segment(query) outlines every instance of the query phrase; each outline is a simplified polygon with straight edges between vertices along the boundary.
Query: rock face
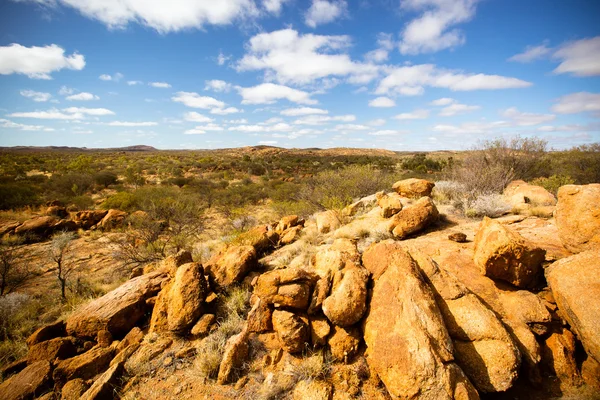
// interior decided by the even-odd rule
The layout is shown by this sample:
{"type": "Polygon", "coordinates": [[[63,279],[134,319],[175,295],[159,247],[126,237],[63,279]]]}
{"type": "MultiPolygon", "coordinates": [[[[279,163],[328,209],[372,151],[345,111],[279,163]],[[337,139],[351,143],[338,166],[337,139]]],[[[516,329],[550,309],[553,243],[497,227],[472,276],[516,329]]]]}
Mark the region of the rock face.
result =
{"type": "Polygon", "coordinates": [[[226,344],[219,370],[217,381],[217,383],[222,385],[228,383],[233,376],[234,370],[241,367],[247,358],[249,350],[248,337],[248,333],[245,328],[242,332],[229,338],[226,344]]]}
{"type": "Polygon", "coordinates": [[[108,212],[107,210],[88,210],[84,211],[80,211],[75,213],[73,217],[73,221],[75,221],[81,228],[85,229],[89,229],[93,226],[97,224],[105,217],[108,212]]]}
{"type": "Polygon", "coordinates": [[[278,335],[282,348],[290,353],[298,353],[305,349],[309,341],[310,333],[307,320],[297,315],[287,311],[279,310],[275,310],[272,316],[273,328],[278,335]]]}
{"type": "Polygon", "coordinates": [[[123,364],[122,362],[113,365],[101,375],[85,393],[81,396],[80,400],[101,400],[110,398],[114,398],[113,393],[119,382],[124,370],[123,364]]]}
{"type": "Polygon", "coordinates": [[[248,245],[241,246],[231,246],[222,253],[217,255],[206,264],[205,271],[211,278],[217,286],[226,287],[236,282],[240,282],[256,265],[257,259],[257,253],[255,247],[248,245]]]}
{"type": "Polygon", "coordinates": [[[376,194],[378,206],[381,208],[381,216],[384,218],[388,218],[396,214],[403,209],[403,205],[400,196],[395,193],[391,194],[386,194],[381,192],[376,194]]]}
{"type": "Polygon", "coordinates": [[[53,372],[53,378],[56,383],[63,384],[72,379],[78,378],[85,379],[89,379],[102,372],[109,366],[115,351],[111,348],[96,347],[78,356],[68,359],[59,362],[53,372]]]}
{"type": "Polygon", "coordinates": [[[326,233],[334,231],[340,227],[341,223],[335,212],[330,210],[319,213],[315,216],[318,232],[322,233],[326,233]]]}
{"type": "Polygon", "coordinates": [[[25,400],[34,399],[48,389],[51,381],[51,375],[52,369],[49,361],[38,361],[28,366],[18,374],[4,381],[0,386],[0,399],[7,400],[25,400]]]}
{"type": "Polygon", "coordinates": [[[116,289],[97,299],[83,306],[69,317],[66,322],[66,329],[69,334],[74,336],[94,338],[99,330],[107,330],[115,337],[121,337],[131,330],[144,315],[146,311],[146,299],[155,296],[161,288],[161,284],[169,277],[165,271],[158,271],[128,281],[116,289]]]}
{"type": "Polygon", "coordinates": [[[372,369],[376,372],[393,398],[412,399],[452,399],[456,398],[473,399],[478,398],[477,393],[460,369],[453,362],[453,345],[431,291],[423,279],[414,261],[409,257],[397,257],[398,261],[389,265],[375,283],[369,310],[364,325],[364,339],[367,346],[367,360],[372,369]]]}
{"type": "Polygon", "coordinates": [[[114,209],[110,209],[108,212],[97,225],[97,227],[103,230],[109,230],[121,226],[128,214],[126,212],[114,209]]]}
{"type": "Polygon", "coordinates": [[[475,250],[474,261],[480,267],[483,274],[493,279],[498,279],[506,281],[518,287],[527,288],[536,284],[542,272],[542,263],[545,258],[545,250],[537,247],[514,231],[492,219],[485,217],[480,226],[475,238],[475,250]]]}
{"type": "Polygon", "coordinates": [[[430,196],[432,190],[435,185],[434,183],[426,180],[422,179],[411,178],[411,179],[402,180],[394,183],[392,187],[394,191],[395,191],[402,196],[412,198],[419,198],[425,196],[430,196]]]}
{"type": "Polygon", "coordinates": [[[519,350],[502,323],[491,310],[486,307],[478,297],[471,292],[454,277],[448,273],[438,268],[434,262],[419,254],[417,256],[419,266],[435,290],[435,297],[449,333],[453,341],[457,362],[478,390],[485,392],[491,392],[504,391],[510,388],[517,377],[520,364],[520,355],[519,350]]]}
{"type": "Polygon", "coordinates": [[[35,331],[29,337],[26,342],[29,347],[31,347],[36,344],[45,341],[60,337],[66,336],[66,325],[64,321],[60,320],[55,322],[41,327],[35,331]]]}
{"type": "Polygon", "coordinates": [[[358,352],[362,337],[360,329],[356,327],[346,329],[338,326],[333,328],[333,334],[329,337],[328,342],[331,352],[331,354],[334,359],[346,362],[354,357],[358,352]]]}
{"type": "Polygon", "coordinates": [[[264,273],[258,279],[254,293],[263,301],[267,304],[273,304],[278,306],[295,308],[301,310],[306,310],[310,301],[311,291],[317,276],[303,269],[297,268],[287,268],[264,273]]]}
{"type": "Polygon", "coordinates": [[[403,209],[391,218],[389,226],[389,230],[398,238],[402,239],[409,235],[421,230],[437,220],[439,213],[433,201],[428,197],[422,197],[413,204],[403,209]]]}
{"type": "Polygon", "coordinates": [[[590,250],[555,262],[545,271],[546,279],[551,289],[561,314],[569,323],[586,350],[596,361],[600,361],[600,304],[598,300],[600,296],[600,250],[590,250]]]}
{"type": "Polygon", "coordinates": [[[346,327],[355,324],[362,318],[366,309],[367,285],[369,278],[369,274],[366,269],[348,260],[344,269],[335,273],[331,290],[331,294],[323,301],[322,306],[323,314],[335,325],[346,327]]]}
{"type": "Polygon", "coordinates": [[[22,224],[17,227],[14,232],[20,235],[24,235],[28,234],[37,235],[44,237],[52,233],[53,229],[52,228],[54,224],[58,221],[55,217],[51,216],[44,216],[40,217],[36,217],[26,221],[22,224]]]}
{"type": "Polygon", "coordinates": [[[29,349],[28,357],[28,363],[30,364],[37,361],[46,360],[52,362],[57,358],[62,359],[68,358],[74,356],[76,353],[76,348],[71,338],[56,338],[50,340],[38,343],[34,345],[29,349]]]}
{"type": "Polygon", "coordinates": [[[546,370],[545,372],[553,375],[559,378],[560,382],[569,386],[576,386],[580,385],[582,380],[577,364],[575,356],[576,346],[576,340],[573,334],[566,329],[562,329],[553,333],[546,339],[542,348],[543,366],[546,370]]]}
{"type": "Polygon", "coordinates": [[[513,208],[513,209],[522,210],[532,207],[556,206],[557,201],[554,195],[541,186],[533,185],[527,183],[521,180],[511,181],[504,190],[503,195],[506,200],[513,208]]]}
{"type": "Polygon", "coordinates": [[[558,201],[555,216],[560,238],[566,248],[575,253],[596,247],[600,247],[600,184],[591,184],[587,185],[566,185],[561,187],[558,192],[558,201]]]}
{"type": "Polygon", "coordinates": [[[397,242],[391,239],[372,244],[362,255],[362,262],[364,267],[372,274],[373,280],[377,280],[385,271],[389,265],[409,263],[412,262],[412,258],[404,249],[399,242],[397,242]]]}
{"type": "Polygon", "coordinates": [[[257,252],[260,253],[267,251],[277,244],[280,232],[274,230],[269,226],[258,226],[246,232],[241,234],[236,238],[235,243],[238,245],[254,247],[257,252]]]}

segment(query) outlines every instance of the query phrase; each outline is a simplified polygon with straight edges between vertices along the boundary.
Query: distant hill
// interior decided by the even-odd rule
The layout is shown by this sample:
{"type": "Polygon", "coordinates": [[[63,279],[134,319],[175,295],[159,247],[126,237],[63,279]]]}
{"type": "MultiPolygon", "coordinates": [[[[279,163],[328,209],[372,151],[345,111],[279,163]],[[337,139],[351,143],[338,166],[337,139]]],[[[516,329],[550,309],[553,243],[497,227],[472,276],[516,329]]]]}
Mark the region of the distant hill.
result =
{"type": "Polygon", "coordinates": [[[114,148],[94,148],[80,147],[58,146],[24,146],[4,147],[0,147],[0,151],[8,151],[27,152],[50,151],[79,152],[113,151],[157,151],[159,150],[151,146],[143,145],[135,145],[131,146],[114,148]]]}

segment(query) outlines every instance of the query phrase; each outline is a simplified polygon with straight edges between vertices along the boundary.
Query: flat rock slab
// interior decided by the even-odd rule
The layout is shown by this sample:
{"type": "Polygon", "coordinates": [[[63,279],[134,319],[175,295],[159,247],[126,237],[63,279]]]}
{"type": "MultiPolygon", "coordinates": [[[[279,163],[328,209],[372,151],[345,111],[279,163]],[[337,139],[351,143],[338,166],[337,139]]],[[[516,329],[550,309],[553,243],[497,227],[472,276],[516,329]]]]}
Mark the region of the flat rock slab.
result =
{"type": "Polygon", "coordinates": [[[0,384],[0,399],[5,400],[27,400],[32,399],[42,394],[50,386],[52,369],[49,361],[38,361],[28,366],[18,374],[0,384]]]}

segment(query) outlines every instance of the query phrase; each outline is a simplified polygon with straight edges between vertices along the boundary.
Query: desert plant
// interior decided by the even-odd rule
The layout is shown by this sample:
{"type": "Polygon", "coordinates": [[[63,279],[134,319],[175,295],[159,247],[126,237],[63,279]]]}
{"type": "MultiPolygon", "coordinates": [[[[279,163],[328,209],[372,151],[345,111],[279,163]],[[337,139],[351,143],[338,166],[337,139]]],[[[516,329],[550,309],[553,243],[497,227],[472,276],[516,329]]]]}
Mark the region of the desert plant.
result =
{"type": "Polygon", "coordinates": [[[465,216],[472,218],[483,217],[485,216],[493,218],[498,217],[509,212],[512,208],[511,205],[506,202],[501,195],[493,193],[492,194],[482,195],[473,200],[467,202],[464,208],[465,216]]]}
{"type": "Polygon", "coordinates": [[[67,260],[66,257],[72,242],[76,236],[71,232],[62,232],[57,234],[53,235],[50,248],[50,258],[56,265],[56,276],[60,284],[61,296],[62,301],[66,303],[66,293],[67,281],[74,269],[74,265],[67,260]]]}
{"type": "Polygon", "coordinates": [[[14,291],[23,285],[31,278],[35,275],[29,263],[24,250],[20,245],[25,241],[21,236],[5,236],[0,241],[0,296],[6,295],[14,291]]]}
{"type": "Polygon", "coordinates": [[[560,175],[553,175],[549,177],[542,177],[534,179],[530,182],[531,184],[541,186],[547,190],[555,195],[557,194],[559,187],[570,184],[574,184],[575,182],[570,176],[560,175]]]}

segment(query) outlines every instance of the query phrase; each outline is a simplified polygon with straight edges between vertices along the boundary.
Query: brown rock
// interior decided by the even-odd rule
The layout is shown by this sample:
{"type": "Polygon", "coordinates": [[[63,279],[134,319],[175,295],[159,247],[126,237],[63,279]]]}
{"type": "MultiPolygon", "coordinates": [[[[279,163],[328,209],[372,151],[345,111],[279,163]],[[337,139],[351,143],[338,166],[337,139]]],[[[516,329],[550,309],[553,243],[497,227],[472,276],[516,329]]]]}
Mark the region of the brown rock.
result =
{"type": "Polygon", "coordinates": [[[316,317],[310,317],[309,324],[312,344],[316,347],[325,345],[327,342],[327,338],[331,332],[331,328],[328,321],[325,317],[316,317]]]}
{"type": "Polygon", "coordinates": [[[547,282],[552,291],[561,315],[565,318],[583,345],[587,353],[598,361],[600,360],[600,301],[600,254],[600,250],[589,250],[553,263],[545,272],[547,282]]]}
{"type": "Polygon", "coordinates": [[[472,399],[477,398],[477,393],[459,368],[453,362],[453,346],[432,292],[424,281],[414,261],[403,257],[388,267],[375,283],[368,313],[364,325],[364,339],[367,346],[367,361],[385,385],[392,398],[447,399],[459,398],[472,399]]]}
{"type": "Polygon", "coordinates": [[[521,290],[513,292],[502,292],[502,301],[505,313],[510,319],[515,320],[527,325],[533,331],[538,335],[544,335],[547,331],[547,326],[551,323],[552,319],[548,310],[544,305],[539,297],[528,291],[521,290]]]}
{"type": "Polygon", "coordinates": [[[127,347],[133,344],[139,344],[144,337],[144,333],[142,331],[139,327],[134,327],[120,342],[117,346],[116,351],[120,352],[127,347]]]}
{"type": "Polygon", "coordinates": [[[98,332],[97,337],[97,342],[100,347],[108,347],[112,344],[113,338],[110,332],[106,330],[102,330],[98,332]]]}
{"type": "Polygon", "coordinates": [[[342,225],[336,213],[332,210],[329,210],[316,214],[315,217],[318,232],[323,233],[327,233],[332,232],[338,229],[342,225]]]}
{"type": "Polygon", "coordinates": [[[401,199],[399,195],[395,193],[391,194],[387,194],[383,192],[376,193],[377,205],[381,208],[381,213],[380,215],[384,218],[389,218],[396,214],[402,210],[403,206],[401,199]]]}
{"type": "Polygon", "coordinates": [[[303,227],[299,226],[295,226],[288,229],[283,232],[282,232],[281,236],[279,240],[279,244],[282,246],[285,246],[290,244],[294,242],[299,239],[302,231],[303,227]]]}
{"type": "Polygon", "coordinates": [[[303,380],[297,383],[292,393],[293,400],[304,400],[308,399],[313,400],[332,400],[333,392],[333,388],[330,382],[326,382],[314,380],[303,380]]]}
{"type": "Polygon", "coordinates": [[[114,366],[115,364],[124,363],[140,348],[141,344],[142,343],[133,343],[124,348],[112,359],[110,363],[110,367],[114,366]]]}
{"type": "Polygon", "coordinates": [[[44,216],[40,217],[35,217],[31,219],[26,221],[20,225],[14,230],[15,234],[24,235],[34,235],[39,236],[43,238],[51,234],[53,231],[52,227],[55,225],[58,220],[54,217],[50,216],[44,216]]]}
{"type": "Polygon", "coordinates": [[[44,360],[52,362],[56,359],[63,359],[71,357],[75,355],[77,351],[76,347],[71,339],[72,338],[56,338],[50,340],[38,343],[30,347],[28,355],[28,363],[31,364],[35,362],[44,360]]]}
{"type": "Polygon", "coordinates": [[[426,196],[430,196],[435,183],[422,179],[412,178],[403,180],[394,183],[392,187],[394,191],[402,196],[412,198],[420,198],[426,196]]]}
{"type": "Polygon", "coordinates": [[[103,348],[98,346],[82,354],[72,358],[60,361],[54,370],[53,377],[55,383],[65,383],[69,380],[77,378],[85,379],[89,379],[102,372],[109,366],[114,354],[114,349],[110,348],[103,348]]]}
{"type": "Polygon", "coordinates": [[[502,224],[485,216],[475,237],[475,250],[474,261],[481,269],[482,274],[493,279],[498,279],[506,281],[518,287],[526,288],[536,285],[542,272],[542,263],[545,259],[546,252],[525,239],[521,235],[502,224]]]}
{"type": "Polygon", "coordinates": [[[317,282],[313,291],[310,304],[308,310],[308,315],[313,315],[320,312],[322,308],[323,301],[329,296],[331,288],[332,275],[332,271],[328,270],[325,276],[321,277],[317,282]]]}
{"type": "Polygon", "coordinates": [[[114,209],[110,209],[107,213],[102,219],[95,227],[99,228],[103,230],[108,230],[116,228],[122,226],[123,223],[128,214],[126,212],[114,209]]]}
{"type": "Polygon", "coordinates": [[[250,333],[254,332],[259,333],[268,331],[272,330],[272,311],[271,307],[257,296],[253,294],[253,298],[251,300],[252,307],[248,314],[247,322],[248,330],[250,333]]]}
{"type": "Polygon", "coordinates": [[[322,302],[322,310],[326,317],[335,325],[346,327],[357,323],[362,317],[366,310],[367,286],[369,279],[369,272],[358,264],[348,261],[345,268],[334,275],[333,282],[330,295],[322,302]]]}
{"type": "Polygon", "coordinates": [[[88,303],[72,314],[66,321],[66,329],[69,334],[75,336],[94,338],[99,330],[108,330],[114,337],[121,337],[132,329],[143,316],[146,310],[146,299],[155,295],[160,289],[162,283],[169,277],[165,271],[158,271],[128,281],[119,287],[103,296],[88,303]]]}
{"type": "Polygon", "coordinates": [[[27,400],[32,399],[42,394],[50,387],[51,381],[51,364],[47,361],[39,361],[30,365],[17,374],[6,380],[0,384],[0,399],[7,400],[27,400]]]}
{"type": "Polygon", "coordinates": [[[165,269],[169,272],[170,276],[174,277],[179,267],[185,264],[191,263],[193,262],[192,255],[189,251],[181,250],[176,254],[169,256],[161,261],[161,267],[165,269]]]}
{"type": "Polygon", "coordinates": [[[573,334],[568,329],[561,329],[556,332],[552,333],[545,341],[542,347],[542,366],[547,373],[558,378],[562,386],[569,387],[580,386],[583,382],[577,364],[575,356],[576,346],[576,340],[573,334]]]}
{"type": "Polygon", "coordinates": [[[345,207],[342,211],[342,215],[347,216],[353,216],[359,213],[363,213],[368,211],[377,205],[377,200],[376,195],[372,195],[365,197],[350,205],[345,207]]]}
{"type": "Polygon", "coordinates": [[[310,335],[309,328],[306,320],[299,316],[290,312],[281,310],[275,310],[272,317],[273,327],[278,336],[283,349],[290,353],[298,353],[305,349],[308,343],[310,335]]]}
{"type": "Polygon", "coordinates": [[[428,197],[422,197],[413,204],[403,209],[392,217],[388,226],[389,231],[393,233],[398,238],[402,239],[412,234],[422,230],[437,220],[439,213],[433,201],[428,197]]]}
{"type": "Polygon", "coordinates": [[[115,397],[113,394],[124,371],[123,362],[114,365],[104,372],[82,396],[80,400],[102,400],[115,397]]]}
{"type": "Polygon", "coordinates": [[[364,267],[371,273],[373,280],[377,280],[385,271],[389,265],[409,263],[412,262],[412,258],[406,251],[399,242],[397,242],[391,239],[372,244],[362,255],[362,262],[364,267]]]}
{"type": "Polygon", "coordinates": [[[279,232],[274,230],[269,226],[259,226],[239,235],[235,240],[235,245],[250,246],[254,247],[257,253],[263,253],[273,248],[277,243],[279,239],[279,232]]]}
{"type": "Polygon", "coordinates": [[[87,390],[89,386],[83,379],[77,378],[69,381],[63,386],[61,394],[61,400],[79,400],[81,397],[87,390]]]}
{"type": "Polygon", "coordinates": [[[34,333],[30,335],[26,342],[29,347],[30,347],[38,343],[59,337],[67,336],[66,327],[65,321],[60,320],[51,324],[45,325],[37,329],[34,333]]]}
{"type": "MultiPolygon", "coordinates": [[[[201,265],[197,263],[190,263],[182,266],[178,269],[169,292],[167,303],[167,315],[168,329],[172,332],[180,333],[185,331],[190,328],[202,313],[202,304],[207,292],[206,283],[201,265]]],[[[160,301],[160,296],[157,301],[160,301]]]]}
{"type": "Polygon", "coordinates": [[[246,276],[246,274],[256,267],[257,261],[257,253],[254,247],[250,246],[233,246],[228,248],[222,253],[217,255],[210,260],[205,267],[205,271],[211,278],[215,282],[217,286],[226,287],[234,283],[239,282],[246,276]]]}
{"type": "Polygon", "coordinates": [[[226,344],[219,370],[217,381],[218,384],[223,385],[231,381],[235,370],[241,368],[248,356],[249,349],[248,338],[248,331],[244,328],[242,332],[229,338],[226,344]]]}
{"type": "Polygon", "coordinates": [[[312,286],[317,279],[317,276],[303,269],[297,268],[286,268],[265,273],[260,276],[257,282],[254,292],[263,301],[267,304],[273,304],[277,306],[288,307],[304,310],[306,310],[309,304],[312,286]]]}
{"type": "Polygon", "coordinates": [[[109,210],[88,210],[86,211],[80,211],[75,213],[73,217],[73,221],[74,221],[80,226],[84,229],[89,229],[93,226],[97,224],[105,217],[109,210]]]}
{"type": "Polygon", "coordinates": [[[559,236],[565,247],[572,252],[576,253],[597,247],[600,247],[600,183],[585,185],[570,185],[562,186],[558,192],[558,202],[555,215],[559,236]]]}
{"type": "Polygon", "coordinates": [[[337,326],[333,326],[333,334],[329,337],[328,342],[333,359],[345,362],[346,363],[356,355],[359,349],[362,337],[362,334],[359,327],[344,328],[337,326]]]}
{"type": "Polygon", "coordinates": [[[0,377],[6,380],[9,376],[19,372],[23,370],[23,369],[27,367],[27,356],[18,360],[12,362],[3,366],[0,370],[0,377]]]}
{"type": "Polygon", "coordinates": [[[295,227],[298,223],[299,219],[297,215],[289,215],[281,218],[277,225],[275,229],[277,232],[281,233],[285,231],[290,228],[295,227]]]}
{"type": "Polygon", "coordinates": [[[45,210],[45,215],[49,216],[53,216],[61,218],[64,218],[68,216],[68,213],[65,207],[57,206],[50,206],[45,210]]]}
{"type": "Polygon", "coordinates": [[[517,180],[510,183],[505,189],[503,193],[503,196],[507,202],[511,205],[514,211],[521,212],[526,211],[532,208],[548,207],[552,211],[557,202],[555,196],[542,187],[529,184],[521,180],[517,180]]]}
{"type": "Polygon", "coordinates": [[[162,354],[170,347],[173,342],[173,339],[168,337],[156,337],[156,340],[144,340],[130,357],[126,358],[125,367],[126,372],[131,375],[140,375],[148,372],[152,367],[152,362],[154,362],[155,358],[162,354]]]}
{"type": "Polygon", "coordinates": [[[207,335],[210,331],[211,327],[216,321],[216,316],[213,314],[203,314],[200,318],[192,328],[190,332],[193,336],[203,337],[207,335]]]}
{"type": "Polygon", "coordinates": [[[449,235],[448,234],[448,239],[459,243],[463,243],[467,241],[467,235],[461,232],[456,232],[449,235]]]}

